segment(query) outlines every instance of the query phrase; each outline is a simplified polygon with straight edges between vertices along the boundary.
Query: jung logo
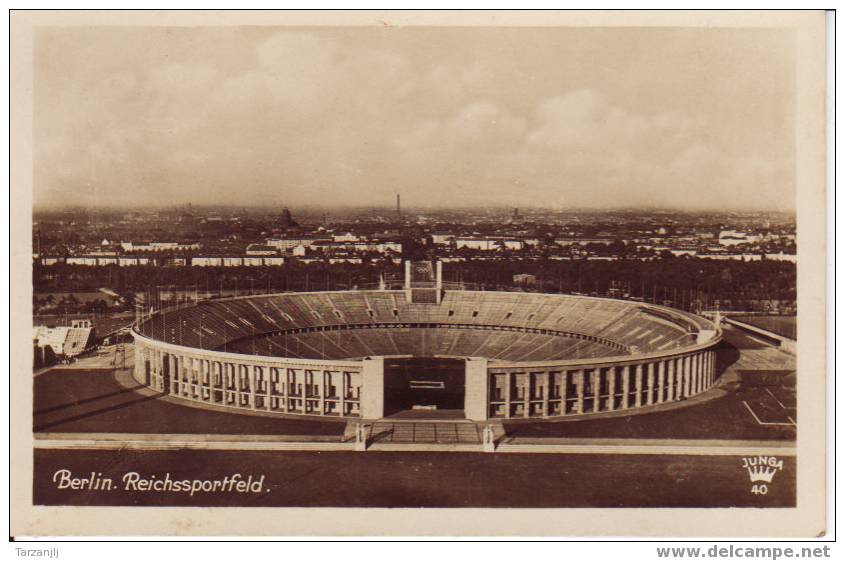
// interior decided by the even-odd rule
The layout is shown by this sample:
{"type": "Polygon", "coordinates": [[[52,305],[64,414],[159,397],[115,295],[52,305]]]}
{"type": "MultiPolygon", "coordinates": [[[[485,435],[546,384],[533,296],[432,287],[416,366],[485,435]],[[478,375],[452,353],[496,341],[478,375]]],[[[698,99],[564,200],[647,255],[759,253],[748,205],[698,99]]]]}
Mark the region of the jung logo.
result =
{"type": "Polygon", "coordinates": [[[770,483],[775,475],[776,470],[772,468],[761,466],[747,468],[751,482],[763,482],[770,483]]]}
{"type": "Polygon", "coordinates": [[[768,490],[767,484],[771,483],[777,472],[783,470],[783,460],[773,456],[742,457],[742,467],[747,470],[752,485],[751,492],[754,494],[767,494],[768,490]]]}

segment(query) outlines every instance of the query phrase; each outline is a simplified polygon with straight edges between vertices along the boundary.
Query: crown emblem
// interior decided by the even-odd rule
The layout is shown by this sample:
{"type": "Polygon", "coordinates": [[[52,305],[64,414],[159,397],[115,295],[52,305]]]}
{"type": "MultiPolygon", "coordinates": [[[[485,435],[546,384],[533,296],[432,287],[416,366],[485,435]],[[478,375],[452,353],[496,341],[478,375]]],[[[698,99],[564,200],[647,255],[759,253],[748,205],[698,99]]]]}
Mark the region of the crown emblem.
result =
{"type": "Polygon", "coordinates": [[[763,482],[770,483],[772,480],[777,470],[774,468],[767,466],[757,465],[759,466],[751,466],[747,468],[751,482],[763,482]]]}

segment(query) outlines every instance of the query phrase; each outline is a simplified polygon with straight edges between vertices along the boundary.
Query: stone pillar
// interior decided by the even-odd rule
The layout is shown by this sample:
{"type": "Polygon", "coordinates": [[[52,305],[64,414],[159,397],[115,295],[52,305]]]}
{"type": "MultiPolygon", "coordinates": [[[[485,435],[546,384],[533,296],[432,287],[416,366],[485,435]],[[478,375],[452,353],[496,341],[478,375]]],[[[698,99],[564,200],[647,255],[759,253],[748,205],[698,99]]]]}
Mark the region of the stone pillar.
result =
{"type": "Polygon", "coordinates": [[[360,404],[361,417],[368,419],[381,419],[384,415],[384,361],[383,357],[372,357],[363,361],[362,378],[360,404]]]}
{"type": "Polygon", "coordinates": [[[568,372],[564,370],[561,374],[561,389],[560,393],[561,399],[561,408],[560,415],[566,415],[567,413],[566,409],[567,405],[568,389],[568,372]]]}
{"type": "Polygon", "coordinates": [[[696,374],[696,355],[689,355],[689,395],[692,396],[696,394],[697,383],[696,374]]]}
{"type": "Polygon", "coordinates": [[[225,363],[218,361],[217,364],[217,370],[218,376],[216,386],[219,386],[220,390],[220,404],[225,403],[226,389],[225,367],[225,363]]]}
{"type": "Polygon", "coordinates": [[[574,373],[575,378],[574,379],[576,386],[577,396],[576,409],[576,413],[580,414],[584,412],[584,396],[585,392],[584,383],[584,370],[579,370],[574,373]]]}
{"type": "Polygon", "coordinates": [[[442,293],[442,262],[438,260],[435,265],[436,269],[436,303],[439,304],[441,303],[442,293]]]}
{"type": "Polygon", "coordinates": [[[696,378],[697,382],[696,393],[701,393],[703,390],[703,378],[704,370],[703,365],[704,353],[698,353],[696,356],[696,378]]]}
{"type": "Polygon", "coordinates": [[[261,371],[264,385],[263,398],[263,410],[271,410],[271,401],[270,397],[272,392],[271,391],[272,380],[271,367],[267,366],[263,366],[261,371]]]}
{"type": "Polygon", "coordinates": [[[689,391],[689,395],[691,396],[695,395],[696,391],[696,355],[691,355],[689,358],[689,367],[690,373],[689,380],[690,378],[689,391]]]}
{"type": "Polygon", "coordinates": [[[709,375],[707,379],[707,387],[709,387],[716,383],[716,353],[712,351],[706,354],[709,358],[707,367],[707,371],[709,375]]]}
{"type": "Polygon", "coordinates": [[[675,398],[675,360],[676,359],[672,358],[666,361],[667,375],[667,394],[666,401],[673,401],[675,398]]]}
{"type": "Polygon", "coordinates": [[[602,410],[601,408],[600,385],[601,378],[600,375],[600,369],[594,368],[591,375],[592,377],[592,382],[593,412],[598,412],[602,410]]]}
{"type": "Polygon", "coordinates": [[[145,347],[138,338],[134,338],[134,359],[133,376],[134,380],[140,384],[146,384],[145,375],[145,365],[144,363],[145,347]]]}
{"type": "Polygon", "coordinates": [[[257,379],[256,366],[251,365],[248,366],[250,378],[249,384],[250,388],[250,408],[254,410],[257,406],[256,393],[257,395],[257,379]]]}
{"type": "Polygon", "coordinates": [[[696,393],[700,393],[703,391],[704,383],[703,379],[704,377],[704,370],[703,365],[704,357],[704,353],[698,353],[696,357],[696,365],[697,375],[696,373],[697,384],[696,393]]]}
{"type": "MultiPolygon", "coordinates": [[[[470,358],[465,361],[465,398],[464,409],[466,418],[475,421],[483,421],[489,419],[489,399],[488,392],[489,388],[488,373],[488,363],[487,359],[481,358],[470,358]]],[[[506,410],[510,410],[509,403],[506,410]]]]}
{"type": "MultiPolygon", "coordinates": [[[[199,391],[199,397],[201,401],[205,401],[205,391],[209,388],[210,376],[210,365],[208,360],[204,359],[200,359],[200,368],[199,391]]],[[[209,398],[210,396],[210,389],[209,391],[209,398]]]]}
{"type": "Polygon", "coordinates": [[[179,376],[181,376],[181,368],[179,368],[180,360],[181,357],[174,355],[172,364],[173,368],[171,371],[169,378],[169,387],[163,390],[167,392],[171,395],[175,395],[178,393],[176,387],[177,383],[179,383],[179,376]]]}
{"type": "Polygon", "coordinates": [[[683,368],[683,396],[688,398],[691,394],[691,361],[689,356],[685,356],[682,360],[683,368]]]}
{"type": "Polygon", "coordinates": [[[540,378],[543,382],[541,400],[542,398],[542,417],[548,417],[549,403],[549,395],[551,386],[550,379],[550,374],[547,372],[543,372],[540,378]]]}
{"type": "Polygon", "coordinates": [[[242,381],[241,377],[242,373],[240,364],[236,363],[232,365],[235,378],[235,382],[236,402],[237,407],[242,407],[242,381]]]}
{"type": "Polygon", "coordinates": [[[622,369],[622,385],[623,389],[622,398],[622,409],[626,409],[629,408],[630,397],[629,393],[630,383],[630,365],[625,365],[622,369]]]}
{"type": "Polygon", "coordinates": [[[676,401],[682,398],[684,394],[683,392],[684,388],[684,359],[682,358],[675,359],[676,377],[675,384],[676,382],[675,395],[676,401]]]}
{"type": "Polygon", "coordinates": [[[346,395],[346,385],[347,373],[344,371],[339,371],[339,384],[338,388],[339,408],[339,412],[340,416],[346,416],[346,405],[345,401],[346,395]]]}
{"type": "Polygon", "coordinates": [[[647,395],[646,404],[650,405],[654,403],[654,381],[655,383],[654,369],[655,367],[653,362],[647,363],[647,395]]]}
{"type": "Polygon", "coordinates": [[[530,372],[524,372],[522,378],[525,383],[524,387],[523,400],[523,416],[526,418],[530,417],[531,409],[531,405],[530,401],[532,396],[531,391],[532,376],[530,372]]]}
{"type": "Polygon", "coordinates": [[[319,404],[320,410],[320,415],[325,415],[325,396],[326,374],[326,370],[320,370],[318,373],[319,380],[318,389],[319,404]]]}
{"type": "Polygon", "coordinates": [[[663,403],[665,398],[665,386],[666,382],[665,375],[665,361],[659,361],[657,368],[657,390],[656,403],[663,403]]]}
{"type": "Polygon", "coordinates": [[[289,369],[285,368],[283,369],[284,375],[283,393],[284,405],[283,410],[288,413],[291,409],[289,395],[290,397],[290,374],[289,369]]]}
{"type": "Polygon", "coordinates": [[[635,407],[639,407],[642,405],[643,373],[643,364],[637,364],[635,368],[635,407]]]}
{"type": "Polygon", "coordinates": [[[616,380],[616,368],[612,366],[608,368],[608,391],[607,406],[607,410],[611,411],[615,409],[616,380]]]}
{"type": "Polygon", "coordinates": [[[511,372],[507,372],[505,375],[505,403],[506,407],[505,412],[505,418],[510,418],[512,409],[511,405],[512,391],[512,385],[513,381],[511,372]]]}

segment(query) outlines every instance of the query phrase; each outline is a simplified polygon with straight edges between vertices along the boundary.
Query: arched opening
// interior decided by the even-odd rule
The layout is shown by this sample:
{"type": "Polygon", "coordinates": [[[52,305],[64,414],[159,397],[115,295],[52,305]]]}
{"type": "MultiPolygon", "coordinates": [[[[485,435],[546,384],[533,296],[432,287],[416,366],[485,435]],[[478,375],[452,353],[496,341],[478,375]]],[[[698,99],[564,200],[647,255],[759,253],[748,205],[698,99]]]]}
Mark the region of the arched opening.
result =
{"type": "Polygon", "coordinates": [[[384,362],[384,417],[433,418],[464,418],[465,382],[465,360],[461,359],[426,357],[410,357],[406,358],[386,358],[384,362]]]}

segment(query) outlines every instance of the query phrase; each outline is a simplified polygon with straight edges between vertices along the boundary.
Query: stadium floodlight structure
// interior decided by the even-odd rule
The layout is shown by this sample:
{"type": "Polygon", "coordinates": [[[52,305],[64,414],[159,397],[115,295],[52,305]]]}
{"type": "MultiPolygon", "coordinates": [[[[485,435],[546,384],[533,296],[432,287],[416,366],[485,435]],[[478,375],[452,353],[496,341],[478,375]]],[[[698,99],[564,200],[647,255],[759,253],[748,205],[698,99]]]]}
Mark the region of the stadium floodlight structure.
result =
{"type": "Polygon", "coordinates": [[[460,409],[471,420],[531,418],[550,419],[631,411],[684,400],[713,386],[717,375],[714,346],[722,339],[718,324],[683,311],[647,303],[572,295],[443,289],[440,263],[405,263],[405,286],[400,290],[383,289],[269,294],[210,300],[141,318],[132,329],[136,344],[134,376],[141,383],[184,400],[185,404],[207,404],[274,414],[376,419],[402,408],[460,409]],[[178,339],[165,335],[178,327],[178,339]]]}

